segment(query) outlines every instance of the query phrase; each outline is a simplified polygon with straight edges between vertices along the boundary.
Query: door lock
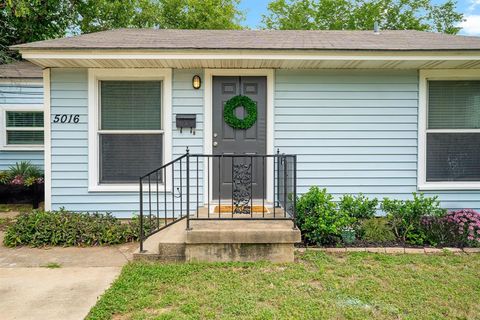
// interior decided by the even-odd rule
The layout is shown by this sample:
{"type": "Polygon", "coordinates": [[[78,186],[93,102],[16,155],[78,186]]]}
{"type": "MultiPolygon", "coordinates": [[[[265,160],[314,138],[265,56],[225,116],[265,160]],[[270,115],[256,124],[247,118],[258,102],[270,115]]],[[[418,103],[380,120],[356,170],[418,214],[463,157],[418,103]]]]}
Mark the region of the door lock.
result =
{"type": "Polygon", "coordinates": [[[218,135],[217,133],[213,133],[213,137],[215,138],[219,136],[218,135]]]}

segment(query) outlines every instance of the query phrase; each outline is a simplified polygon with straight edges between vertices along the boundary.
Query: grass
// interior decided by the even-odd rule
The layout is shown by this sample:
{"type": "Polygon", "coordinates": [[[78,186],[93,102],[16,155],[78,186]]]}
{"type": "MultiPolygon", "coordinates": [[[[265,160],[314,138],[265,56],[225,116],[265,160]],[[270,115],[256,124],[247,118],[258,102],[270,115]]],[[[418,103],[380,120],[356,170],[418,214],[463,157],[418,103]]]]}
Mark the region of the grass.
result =
{"type": "Polygon", "coordinates": [[[124,267],[122,274],[91,311],[87,319],[304,319],[480,319],[480,256],[447,254],[437,255],[392,255],[361,253],[333,255],[317,252],[308,252],[299,256],[296,263],[282,265],[266,263],[169,264],[131,263],[124,267]]]}
{"type": "Polygon", "coordinates": [[[12,218],[8,218],[0,217],[0,231],[4,231],[5,230],[12,224],[13,224],[13,220],[12,218]]]}
{"type": "Polygon", "coordinates": [[[0,204],[0,212],[27,212],[32,211],[32,205],[30,204],[0,204]]]}
{"type": "Polygon", "coordinates": [[[43,266],[42,267],[50,269],[55,269],[63,267],[61,265],[61,264],[54,262],[50,262],[45,265],[43,266]]]}

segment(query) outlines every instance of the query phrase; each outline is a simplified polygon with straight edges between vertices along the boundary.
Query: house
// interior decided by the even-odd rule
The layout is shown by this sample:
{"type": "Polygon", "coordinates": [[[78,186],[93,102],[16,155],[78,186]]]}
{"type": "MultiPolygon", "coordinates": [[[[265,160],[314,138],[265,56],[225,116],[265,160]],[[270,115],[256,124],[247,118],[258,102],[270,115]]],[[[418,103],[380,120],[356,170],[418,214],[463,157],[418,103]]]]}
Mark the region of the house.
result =
{"type": "Polygon", "coordinates": [[[43,169],[43,164],[44,160],[43,151],[44,136],[43,129],[43,90],[42,69],[39,67],[27,61],[21,61],[8,64],[0,65],[0,171],[5,170],[16,163],[22,161],[29,161],[33,164],[43,169]]]}
{"type": "MultiPolygon", "coordinates": [[[[370,197],[408,199],[413,191],[437,195],[445,208],[480,208],[480,38],[414,31],[253,31],[121,29],[13,46],[25,59],[44,69],[46,209],[65,208],[78,211],[109,211],[120,217],[128,217],[139,210],[139,200],[148,201],[145,196],[139,198],[139,177],[189,152],[198,155],[268,155],[283,154],[296,155],[296,188],[299,195],[314,185],[325,187],[336,197],[346,193],[362,193],[370,197]],[[227,118],[223,109],[227,102],[234,103],[227,118]],[[245,107],[253,100],[254,117],[245,107]],[[239,95],[242,101],[231,101],[239,95]]],[[[234,161],[193,157],[188,165],[192,180],[188,187],[193,190],[190,199],[204,203],[233,198],[233,171],[234,161]]],[[[271,204],[280,183],[279,167],[284,163],[266,158],[251,160],[250,198],[271,204]]],[[[156,206],[165,206],[171,215],[178,197],[185,197],[185,185],[179,186],[179,172],[186,174],[187,163],[183,161],[183,169],[156,171],[156,178],[149,176],[148,193],[154,194],[156,206]]],[[[42,87],[35,84],[35,98],[42,87]]],[[[35,104],[37,99],[24,99],[35,104]]],[[[18,97],[14,102],[26,103],[18,97]]]]}

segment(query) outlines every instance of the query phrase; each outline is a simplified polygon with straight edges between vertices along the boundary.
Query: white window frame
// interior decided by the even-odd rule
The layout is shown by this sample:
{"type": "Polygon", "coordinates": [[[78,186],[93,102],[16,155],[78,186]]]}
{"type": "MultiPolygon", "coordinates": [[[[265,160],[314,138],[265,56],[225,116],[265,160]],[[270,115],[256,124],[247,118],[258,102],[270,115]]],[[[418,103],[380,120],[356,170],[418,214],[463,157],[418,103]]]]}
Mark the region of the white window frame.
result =
{"type": "Polygon", "coordinates": [[[7,144],[7,130],[26,131],[43,131],[45,135],[45,130],[44,126],[40,127],[7,127],[6,123],[7,119],[6,112],[43,112],[45,117],[43,105],[39,104],[24,105],[8,104],[0,105],[0,127],[1,137],[0,150],[9,151],[7,150],[18,151],[40,151],[44,150],[45,141],[42,145],[36,144],[7,144]]]}
{"type": "MultiPolygon", "coordinates": [[[[99,144],[99,134],[103,132],[111,134],[118,133],[163,133],[163,163],[167,163],[171,161],[172,153],[172,118],[171,114],[172,102],[172,69],[123,69],[88,69],[88,113],[89,141],[88,145],[89,155],[89,186],[88,188],[89,192],[139,192],[139,183],[121,184],[101,184],[99,178],[100,167],[99,144]],[[122,81],[123,80],[155,80],[162,81],[162,109],[161,113],[162,129],[154,131],[150,130],[127,130],[111,130],[105,131],[99,130],[100,109],[99,98],[99,85],[102,80],[122,81]]],[[[165,178],[166,186],[159,184],[159,191],[167,190],[167,192],[171,190],[170,182],[172,174],[168,172],[165,178]]],[[[152,185],[152,191],[157,187],[152,185]]]]}
{"type": "Polygon", "coordinates": [[[445,70],[420,70],[419,75],[419,117],[418,140],[418,190],[480,190],[480,181],[453,181],[431,182],[427,182],[426,177],[426,158],[427,146],[426,148],[427,133],[480,133],[480,129],[428,129],[428,81],[433,80],[458,80],[462,81],[475,80],[480,80],[480,70],[453,69],[445,70]]]}

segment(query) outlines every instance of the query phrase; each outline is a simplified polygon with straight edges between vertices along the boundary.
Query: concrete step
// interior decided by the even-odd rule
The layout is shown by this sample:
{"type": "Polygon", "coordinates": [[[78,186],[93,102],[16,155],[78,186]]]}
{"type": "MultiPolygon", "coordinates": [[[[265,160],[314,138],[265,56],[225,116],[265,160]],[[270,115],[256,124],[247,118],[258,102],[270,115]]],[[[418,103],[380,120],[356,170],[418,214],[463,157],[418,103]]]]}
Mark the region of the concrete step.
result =
{"type": "Polygon", "coordinates": [[[143,253],[138,250],[134,253],[134,260],[146,260],[164,262],[185,262],[186,230],[186,220],[182,219],[151,236],[146,239],[143,245],[144,249],[143,253]]]}
{"type": "Polygon", "coordinates": [[[267,260],[275,262],[288,262],[293,261],[294,243],[301,241],[300,231],[294,228],[292,221],[288,220],[207,220],[190,220],[190,229],[186,231],[186,218],[173,224],[151,236],[144,241],[144,251],[134,253],[134,260],[151,260],[163,262],[206,261],[210,262],[217,261],[252,261],[267,260]]]}
{"type": "Polygon", "coordinates": [[[218,221],[190,221],[191,230],[186,231],[186,244],[210,244],[217,243],[256,244],[279,243],[294,243],[302,241],[299,229],[294,229],[292,221],[286,220],[278,220],[274,221],[270,220],[263,221],[255,220],[235,220],[231,221],[225,220],[218,221]]]}

